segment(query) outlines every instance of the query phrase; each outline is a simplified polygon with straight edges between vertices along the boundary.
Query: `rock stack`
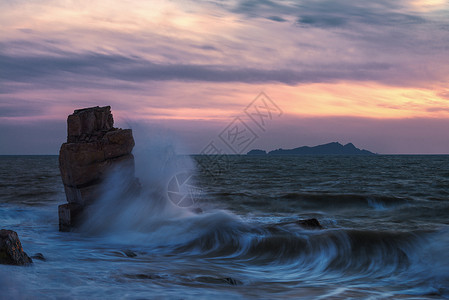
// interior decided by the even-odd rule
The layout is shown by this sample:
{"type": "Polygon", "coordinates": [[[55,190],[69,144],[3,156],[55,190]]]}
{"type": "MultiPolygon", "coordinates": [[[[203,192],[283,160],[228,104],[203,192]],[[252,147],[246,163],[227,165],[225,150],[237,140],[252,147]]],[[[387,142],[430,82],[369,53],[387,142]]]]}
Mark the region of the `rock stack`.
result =
{"type": "Polygon", "coordinates": [[[59,205],[59,231],[69,231],[76,226],[82,213],[86,207],[91,204],[99,197],[100,185],[112,169],[119,166],[125,171],[124,175],[131,181],[137,182],[134,176],[134,158],[131,152],[135,144],[131,129],[119,129],[113,127],[113,117],[110,110],[110,106],[96,107],[75,110],[73,114],[68,116],[67,123],[67,143],[62,144],[59,155],[59,166],[68,204],[59,205]]]}

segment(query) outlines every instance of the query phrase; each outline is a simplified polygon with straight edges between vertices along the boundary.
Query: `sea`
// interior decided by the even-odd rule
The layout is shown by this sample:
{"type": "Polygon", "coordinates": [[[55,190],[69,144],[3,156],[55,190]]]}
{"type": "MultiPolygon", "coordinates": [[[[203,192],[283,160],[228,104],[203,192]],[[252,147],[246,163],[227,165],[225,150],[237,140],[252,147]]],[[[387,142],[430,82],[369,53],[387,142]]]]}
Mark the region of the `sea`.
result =
{"type": "Polygon", "coordinates": [[[34,258],[31,267],[0,265],[0,299],[449,299],[449,156],[425,155],[326,156],[249,156],[245,155],[199,156],[166,155],[163,150],[156,153],[136,153],[136,176],[142,185],[139,192],[126,192],[127,179],[120,168],[114,169],[103,185],[101,197],[90,207],[80,228],[71,232],[58,232],[58,205],[66,203],[64,191],[58,167],[58,156],[0,156],[0,228],[17,231],[25,252],[31,257],[41,253],[41,259],[34,258]],[[295,221],[316,218],[323,228],[301,227],[295,221]]]}

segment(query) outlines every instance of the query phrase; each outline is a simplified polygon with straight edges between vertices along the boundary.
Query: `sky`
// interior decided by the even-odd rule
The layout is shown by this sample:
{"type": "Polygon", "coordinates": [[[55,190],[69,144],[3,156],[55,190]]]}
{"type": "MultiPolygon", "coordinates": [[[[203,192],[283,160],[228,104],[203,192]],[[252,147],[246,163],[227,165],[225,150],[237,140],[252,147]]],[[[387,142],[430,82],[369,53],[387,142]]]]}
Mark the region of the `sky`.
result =
{"type": "Polygon", "coordinates": [[[66,117],[78,108],[111,105],[116,127],[133,128],[137,141],[144,139],[171,139],[187,153],[205,153],[213,148],[222,153],[242,153],[255,148],[269,150],[327,143],[337,141],[343,144],[351,142],[360,148],[383,154],[449,154],[449,1],[435,0],[382,0],[360,1],[338,0],[240,0],[154,1],[132,0],[115,1],[97,0],[4,0],[0,2],[0,154],[57,154],[66,137],[66,117]]]}

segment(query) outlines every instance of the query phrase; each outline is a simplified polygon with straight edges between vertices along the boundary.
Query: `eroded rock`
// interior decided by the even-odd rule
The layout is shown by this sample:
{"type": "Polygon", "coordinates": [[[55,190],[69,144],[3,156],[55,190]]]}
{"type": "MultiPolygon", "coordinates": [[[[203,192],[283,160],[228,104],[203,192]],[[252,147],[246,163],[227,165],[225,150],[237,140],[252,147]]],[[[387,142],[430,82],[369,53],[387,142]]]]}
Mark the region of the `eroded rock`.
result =
{"type": "Polygon", "coordinates": [[[138,183],[134,176],[134,158],[131,153],[135,144],[131,129],[121,129],[113,127],[114,122],[109,106],[97,107],[87,108],[75,110],[73,114],[68,116],[67,123],[67,142],[61,145],[59,156],[59,166],[68,204],[59,205],[59,226],[61,231],[67,231],[78,225],[80,216],[86,207],[94,202],[100,195],[100,185],[114,168],[121,167],[125,171],[124,175],[138,187],[138,183]]]}
{"type": "Polygon", "coordinates": [[[18,236],[16,232],[11,230],[1,229],[0,232],[0,264],[17,265],[28,265],[32,263],[32,259],[24,252],[20,241],[18,236]]]}

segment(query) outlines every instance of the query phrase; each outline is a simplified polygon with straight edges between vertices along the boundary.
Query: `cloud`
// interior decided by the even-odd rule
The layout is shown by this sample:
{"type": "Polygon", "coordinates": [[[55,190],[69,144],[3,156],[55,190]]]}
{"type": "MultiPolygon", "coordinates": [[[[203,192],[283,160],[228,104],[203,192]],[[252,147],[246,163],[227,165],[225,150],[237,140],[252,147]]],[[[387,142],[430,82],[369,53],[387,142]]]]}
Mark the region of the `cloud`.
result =
{"type": "MultiPolygon", "coordinates": [[[[312,82],[328,82],[344,80],[365,81],[376,81],[386,84],[410,86],[447,78],[447,68],[438,62],[448,57],[445,50],[448,46],[439,30],[432,29],[443,25],[441,21],[428,22],[428,15],[409,12],[405,1],[394,2],[381,0],[361,3],[341,0],[294,1],[242,0],[235,2],[223,2],[217,3],[221,13],[211,12],[210,15],[223,15],[232,17],[223,20],[216,33],[205,29],[199,34],[188,27],[176,27],[173,22],[166,26],[175,34],[167,34],[158,30],[128,33],[120,31],[119,27],[106,30],[95,27],[90,30],[73,25],[68,27],[66,35],[36,30],[14,30],[23,34],[15,38],[11,37],[0,43],[0,94],[12,89],[10,83],[19,82],[41,87],[59,88],[69,85],[104,88],[129,88],[129,83],[139,83],[149,81],[194,81],[217,82],[270,83],[276,82],[291,85],[312,82]],[[105,48],[97,44],[81,44],[82,41],[95,41],[99,39],[105,40],[105,48]],[[234,15],[246,16],[239,24],[232,20],[234,15]],[[107,84],[106,79],[114,79],[122,83],[107,84]],[[294,27],[288,20],[297,20],[294,27]],[[428,69],[424,77],[423,67],[428,69]],[[303,45],[310,45],[305,50],[303,45]]],[[[196,14],[191,12],[187,16],[195,20],[196,14]]],[[[205,3],[199,1],[198,8],[205,3]]],[[[125,13],[123,20],[129,19],[125,13]]]]}
{"type": "Polygon", "coordinates": [[[419,13],[408,10],[410,5],[408,1],[387,1],[381,0],[360,2],[343,0],[291,1],[249,0],[240,0],[231,8],[229,8],[232,12],[246,15],[249,17],[259,17],[270,13],[277,16],[276,18],[282,18],[279,16],[292,16],[304,21],[307,24],[325,25],[327,26],[331,25],[338,26],[349,23],[361,23],[373,25],[405,25],[425,22],[425,19],[419,13]]]}
{"type": "MultiPolygon", "coordinates": [[[[188,20],[187,25],[177,26],[176,20],[162,24],[171,34],[157,28],[145,27],[144,31],[121,32],[120,26],[104,28],[99,27],[85,28],[69,22],[66,30],[61,33],[36,29],[31,31],[17,25],[14,34],[0,42],[0,94],[13,90],[10,84],[15,82],[50,88],[63,88],[67,85],[104,88],[129,88],[129,83],[138,83],[152,81],[192,81],[215,82],[270,83],[276,82],[291,85],[312,82],[328,82],[345,80],[364,81],[376,81],[386,84],[407,86],[425,84],[436,80],[443,81],[448,75],[447,67],[439,62],[447,58],[447,44],[440,29],[445,21],[437,20],[428,21],[431,15],[409,11],[407,1],[392,1],[381,0],[360,3],[341,0],[295,1],[242,0],[234,2],[216,2],[219,12],[202,10],[185,12],[182,16],[188,20]],[[203,22],[217,20],[216,32],[205,28],[201,32],[196,31],[195,20],[203,22]],[[114,79],[122,83],[108,84],[107,79],[114,79]],[[95,43],[99,39],[105,42],[101,45],[95,43]],[[245,18],[234,21],[236,16],[245,18]],[[293,24],[286,20],[297,20],[293,24]],[[226,17],[221,19],[215,15],[226,17]]],[[[199,2],[194,8],[207,7],[209,2],[199,2]]],[[[121,21],[129,21],[130,16],[124,14],[121,21]]]]}
{"type": "Polygon", "coordinates": [[[320,27],[339,27],[349,25],[356,26],[360,24],[383,27],[388,26],[394,26],[399,27],[408,26],[414,24],[421,24],[426,22],[426,19],[418,15],[405,12],[398,12],[398,7],[391,7],[391,5],[377,1],[373,4],[365,3],[361,4],[357,2],[350,2],[341,0],[337,1],[322,0],[320,1],[309,2],[303,6],[303,11],[298,12],[300,15],[298,21],[300,23],[320,27]]]}
{"type": "Polygon", "coordinates": [[[193,46],[199,49],[206,50],[216,51],[220,51],[219,49],[211,45],[201,45],[197,46],[193,46]]]}
{"type": "Polygon", "coordinates": [[[27,83],[35,82],[49,85],[48,78],[52,79],[52,87],[56,89],[58,82],[63,86],[67,84],[73,84],[72,78],[109,78],[133,82],[177,80],[182,81],[225,82],[260,83],[266,83],[277,82],[291,85],[309,82],[326,82],[345,79],[360,80],[377,80],[381,78],[379,71],[388,70],[391,66],[384,64],[369,63],[361,64],[331,65],[325,68],[316,69],[311,66],[304,66],[303,70],[287,69],[261,69],[229,66],[223,65],[179,64],[158,64],[141,58],[116,55],[110,55],[95,53],[87,54],[72,54],[68,56],[15,56],[0,54],[0,65],[5,66],[0,73],[0,78],[6,86],[8,81],[27,83]]]}
{"type": "Polygon", "coordinates": [[[431,107],[429,108],[425,109],[430,112],[449,112],[449,107],[431,107]]]}
{"type": "Polygon", "coordinates": [[[439,95],[441,97],[449,100],[449,90],[446,90],[441,92],[437,95],[439,95]]]}
{"type": "Polygon", "coordinates": [[[347,23],[347,19],[337,16],[325,16],[309,15],[307,16],[303,16],[299,18],[298,23],[299,23],[312,26],[321,27],[336,27],[345,25],[347,23]]]}
{"type": "Polygon", "coordinates": [[[15,99],[10,99],[10,100],[2,98],[2,102],[0,104],[0,118],[7,117],[23,117],[41,115],[44,111],[43,107],[35,105],[36,103],[21,101],[20,103],[15,99]]]}
{"type": "Polygon", "coordinates": [[[278,22],[287,22],[287,20],[279,16],[270,16],[268,17],[267,18],[267,19],[278,22]]]}

